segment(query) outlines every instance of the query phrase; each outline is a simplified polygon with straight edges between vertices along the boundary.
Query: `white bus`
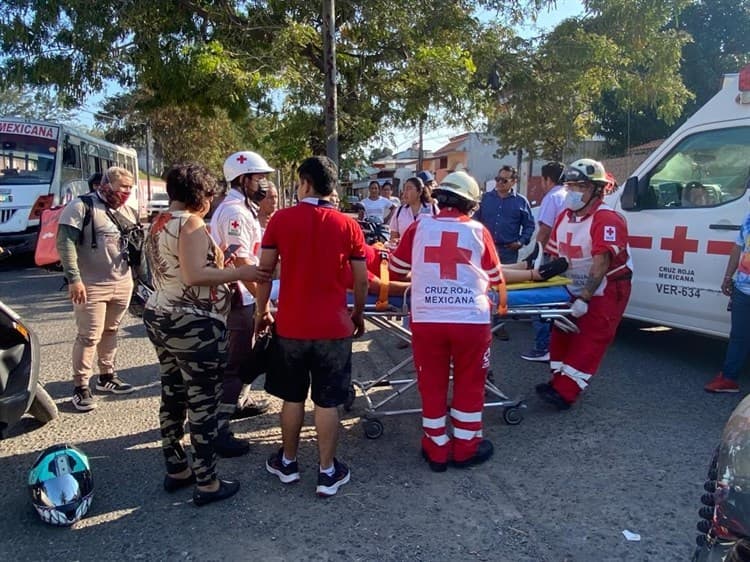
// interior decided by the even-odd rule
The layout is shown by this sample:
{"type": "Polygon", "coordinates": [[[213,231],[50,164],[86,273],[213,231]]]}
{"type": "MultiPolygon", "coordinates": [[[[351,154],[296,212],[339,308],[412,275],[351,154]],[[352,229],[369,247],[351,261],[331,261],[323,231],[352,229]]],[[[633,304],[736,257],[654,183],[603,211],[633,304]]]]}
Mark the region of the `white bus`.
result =
{"type": "MultiPolygon", "coordinates": [[[[45,209],[67,203],[77,196],[88,192],[87,177],[96,172],[101,172],[114,165],[126,168],[138,179],[137,155],[135,150],[119,146],[80,132],[63,124],[15,118],[0,118],[0,246],[17,253],[31,252],[35,248],[41,213],[45,209]]],[[[128,203],[142,215],[145,211],[147,195],[135,185],[128,203]]]]}

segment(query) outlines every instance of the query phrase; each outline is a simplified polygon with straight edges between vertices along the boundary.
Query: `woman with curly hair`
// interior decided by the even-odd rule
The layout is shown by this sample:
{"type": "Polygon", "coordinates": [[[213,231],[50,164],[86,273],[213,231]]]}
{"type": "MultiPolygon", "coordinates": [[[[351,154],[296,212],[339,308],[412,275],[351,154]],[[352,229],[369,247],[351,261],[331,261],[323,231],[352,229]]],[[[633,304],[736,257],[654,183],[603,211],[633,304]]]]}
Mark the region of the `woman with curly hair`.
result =
{"type": "Polygon", "coordinates": [[[172,167],[165,178],[170,207],[154,219],[146,243],[146,253],[155,290],[146,304],[143,320],[159,359],[162,385],[160,416],[162,447],[166,462],[165,491],[172,492],[196,483],[193,495],[194,505],[199,506],[227,498],[236,493],[240,486],[238,481],[218,479],[215,471],[216,457],[213,442],[217,435],[216,409],[221,390],[220,375],[226,365],[226,319],[230,306],[232,290],[229,283],[240,280],[261,281],[269,278],[254,266],[225,267],[223,254],[213,241],[203,220],[210,207],[212,198],[217,188],[217,182],[203,166],[192,163],[172,167]],[[191,469],[182,445],[185,415],[189,420],[191,440],[194,451],[191,469]]]}

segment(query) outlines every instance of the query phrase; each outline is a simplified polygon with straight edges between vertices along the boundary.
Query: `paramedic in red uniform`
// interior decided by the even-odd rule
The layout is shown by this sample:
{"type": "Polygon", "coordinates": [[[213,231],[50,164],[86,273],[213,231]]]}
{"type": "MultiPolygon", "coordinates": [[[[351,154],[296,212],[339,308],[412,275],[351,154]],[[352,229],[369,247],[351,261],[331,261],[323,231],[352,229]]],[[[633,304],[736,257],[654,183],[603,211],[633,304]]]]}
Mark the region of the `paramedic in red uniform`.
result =
{"type": "Polygon", "coordinates": [[[589,159],[579,159],[564,172],[563,180],[567,189],[566,210],[558,217],[546,249],[553,256],[566,258],[570,265],[565,275],[572,281],[568,288],[574,300],[570,307],[579,333],[564,330],[563,324],[556,324],[553,329],[550,347],[550,365],[552,376],[548,383],[537,385],[536,392],[544,400],[563,410],[568,409],[586,388],[613,340],[628,301],[631,289],[632,265],[627,244],[628,234],[625,219],[603,202],[603,195],[610,180],[600,162],[589,159]]]}
{"type": "Polygon", "coordinates": [[[484,385],[489,364],[491,340],[489,286],[503,283],[500,262],[491,234],[481,223],[469,218],[481,197],[480,189],[472,177],[462,171],[448,174],[433,193],[441,212],[436,216],[427,215],[407,228],[391,258],[390,269],[397,274],[411,273],[411,321],[414,362],[418,373],[418,386],[422,401],[423,424],[422,453],[433,471],[444,472],[450,459],[455,467],[464,467],[483,462],[491,457],[494,445],[482,435],[482,413],[484,402],[484,385]],[[451,362],[453,366],[454,383],[452,404],[448,412],[447,400],[451,362]],[[448,413],[453,429],[452,439],[447,432],[448,413]]]}

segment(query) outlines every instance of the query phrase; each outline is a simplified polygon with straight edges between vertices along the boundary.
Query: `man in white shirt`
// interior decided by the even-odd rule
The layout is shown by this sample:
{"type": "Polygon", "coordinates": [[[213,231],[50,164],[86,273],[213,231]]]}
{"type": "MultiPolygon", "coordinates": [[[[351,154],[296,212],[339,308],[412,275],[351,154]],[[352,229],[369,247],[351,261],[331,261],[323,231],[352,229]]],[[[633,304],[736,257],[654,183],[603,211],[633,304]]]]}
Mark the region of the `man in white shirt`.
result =
{"type": "MultiPolygon", "coordinates": [[[[545,193],[537,213],[538,219],[536,235],[537,250],[540,254],[546,246],[557,218],[565,209],[566,187],[559,182],[564,170],[564,166],[561,162],[551,161],[542,167],[542,187],[545,193]]],[[[550,324],[538,317],[533,320],[535,336],[535,347],[520,356],[524,359],[530,361],[537,361],[544,362],[549,361],[549,347],[551,328],[550,324]]],[[[540,264],[545,258],[539,258],[540,264]]]]}
{"type": "Polygon", "coordinates": [[[392,201],[380,195],[380,184],[376,181],[372,181],[369,186],[369,197],[364,199],[360,202],[365,208],[366,217],[378,217],[385,223],[391,212],[396,206],[392,201]]]}

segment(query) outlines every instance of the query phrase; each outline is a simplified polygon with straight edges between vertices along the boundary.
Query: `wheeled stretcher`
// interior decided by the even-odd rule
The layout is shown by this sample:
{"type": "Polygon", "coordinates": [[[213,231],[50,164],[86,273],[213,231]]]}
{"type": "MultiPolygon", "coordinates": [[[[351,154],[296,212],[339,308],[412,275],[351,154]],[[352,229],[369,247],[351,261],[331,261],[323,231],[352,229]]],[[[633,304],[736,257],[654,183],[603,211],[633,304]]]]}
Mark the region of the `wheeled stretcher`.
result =
{"type": "MultiPolygon", "coordinates": [[[[411,354],[376,378],[369,380],[353,379],[350,394],[344,406],[347,411],[351,411],[358,389],[367,404],[361,420],[366,438],[373,439],[380,437],[384,429],[382,418],[386,416],[420,413],[421,408],[389,409],[395,399],[410,391],[417,383],[416,377],[399,379],[395,375],[413,363],[411,354]],[[391,390],[383,396],[381,390],[385,387],[391,390]],[[378,391],[377,397],[373,394],[376,387],[378,391]]],[[[510,320],[516,320],[540,316],[543,321],[560,323],[576,331],[575,325],[569,320],[569,294],[563,285],[568,281],[561,278],[554,278],[545,283],[524,283],[507,287],[507,311],[502,318],[510,320]]],[[[403,319],[409,315],[408,304],[408,292],[402,297],[389,297],[387,303],[375,296],[368,296],[368,303],[365,308],[365,318],[367,322],[393,335],[404,342],[411,343],[411,331],[403,325],[403,319]]],[[[506,396],[489,376],[485,384],[486,408],[494,407],[503,408],[503,418],[508,425],[515,425],[521,423],[526,405],[522,399],[506,396]]],[[[492,331],[499,329],[502,324],[497,324],[492,331]]]]}

